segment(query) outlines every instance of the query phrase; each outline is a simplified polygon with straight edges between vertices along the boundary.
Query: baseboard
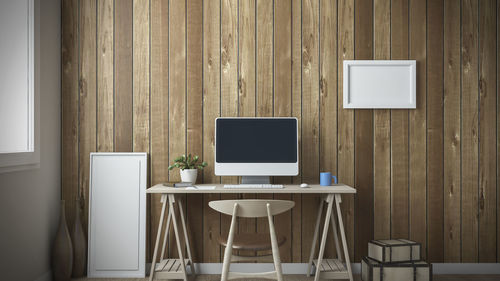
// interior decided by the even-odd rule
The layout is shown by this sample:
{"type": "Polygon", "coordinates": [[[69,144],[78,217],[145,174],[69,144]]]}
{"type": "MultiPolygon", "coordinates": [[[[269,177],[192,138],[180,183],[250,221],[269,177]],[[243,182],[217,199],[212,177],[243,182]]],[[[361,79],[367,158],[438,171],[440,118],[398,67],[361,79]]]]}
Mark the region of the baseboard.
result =
{"type": "Polygon", "coordinates": [[[35,281],[52,281],[52,273],[50,270],[44,273],[34,280],[35,281]]]}
{"type": "MultiPolygon", "coordinates": [[[[500,274],[500,263],[433,263],[433,274],[500,274]]],[[[231,270],[235,271],[250,272],[260,272],[273,270],[273,263],[235,263],[231,265],[231,270]]],[[[222,270],[222,263],[197,263],[195,266],[198,274],[220,274],[222,270]]],[[[307,270],[307,263],[282,263],[283,273],[286,274],[304,274],[307,270]]],[[[354,274],[361,274],[361,267],[360,263],[352,263],[352,269],[354,274]]],[[[150,263],[146,268],[150,269],[150,263]]]]}

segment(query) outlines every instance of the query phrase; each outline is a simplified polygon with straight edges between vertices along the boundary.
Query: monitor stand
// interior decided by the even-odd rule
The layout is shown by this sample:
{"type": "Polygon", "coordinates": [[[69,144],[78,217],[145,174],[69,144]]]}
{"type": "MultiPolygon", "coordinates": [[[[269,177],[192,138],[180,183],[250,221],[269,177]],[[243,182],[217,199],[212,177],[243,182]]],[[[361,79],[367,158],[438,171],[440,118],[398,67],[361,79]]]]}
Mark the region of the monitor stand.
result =
{"type": "Polygon", "coordinates": [[[268,176],[242,176],[241,180],[241,184],[270,184],[270,177],[268,176]]]}

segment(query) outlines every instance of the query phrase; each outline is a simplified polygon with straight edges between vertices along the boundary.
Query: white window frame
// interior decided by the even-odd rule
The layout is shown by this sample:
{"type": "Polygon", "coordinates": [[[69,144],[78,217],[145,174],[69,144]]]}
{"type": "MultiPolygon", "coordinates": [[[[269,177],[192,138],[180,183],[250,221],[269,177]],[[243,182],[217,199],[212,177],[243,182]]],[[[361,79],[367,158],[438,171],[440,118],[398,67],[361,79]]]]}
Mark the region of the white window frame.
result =
{"type": "Polygon", "coordinates": [[[38,87],[34,87],[36,83],[38,86],[39,68],[39,47],[38,49],[39,42],[38,37],[39,32],[35,32],[35,19],[37,22],[36,27],[39,31],[39,14],[35,15],[34,0],[26,0],[28,4],[28,75],[27,79],[28,83],[28,124],[28,151],[8,153],[0,153],[0,173],[37,168],[39,167],[40,159],[40,128],[39,115],[40,117],[39,106],[40,100],[39,98],[38,87]]]}

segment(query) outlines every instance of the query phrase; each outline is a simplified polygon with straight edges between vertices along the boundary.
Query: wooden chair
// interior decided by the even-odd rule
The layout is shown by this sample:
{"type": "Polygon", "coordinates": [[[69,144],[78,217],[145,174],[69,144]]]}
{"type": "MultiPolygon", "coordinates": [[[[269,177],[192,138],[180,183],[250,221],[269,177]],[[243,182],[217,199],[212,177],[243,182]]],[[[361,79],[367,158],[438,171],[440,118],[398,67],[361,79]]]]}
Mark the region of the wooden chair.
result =
{"type": "Polygon", "coordinates": [[[244,278],[258,278],[283,280],[281,264],[279,252],[279,247],[286,241],[285,237],[281,236],[277,239],[273,222],[273,216],[289,210],[296,204],[292,201],[278,200],[220,200],[209,202],[209,206],[213,209],[221,213],[228,215],[232,215],[231,223],[228,237],[225,239],[221,237],[218,242],[225,247],[225,251],[221,279],[221,281],[244,278]],[[272,255],[250,257],[233,255],[232,250],[251,250],[256,251],[271,250],[274,264],[276,270],[270,272],[254,273],[229,272],[230,263],[237,261],[260,261],[272,255]],[[239,217],[251,218],[266,217],[268,218],[270,234],[235,234],[236,230],[236,218],[239,217]]]}

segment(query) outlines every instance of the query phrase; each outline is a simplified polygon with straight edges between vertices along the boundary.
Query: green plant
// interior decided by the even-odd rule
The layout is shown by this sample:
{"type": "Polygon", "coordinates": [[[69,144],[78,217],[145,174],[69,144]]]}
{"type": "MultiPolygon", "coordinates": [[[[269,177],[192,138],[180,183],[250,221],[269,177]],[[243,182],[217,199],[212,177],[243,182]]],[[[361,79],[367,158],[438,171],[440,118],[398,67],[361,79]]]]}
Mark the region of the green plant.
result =
{"type": "Polygon", "coordinates": [[[192,154],[187,155],[189,156],[183,155],[178,157],[174,159],[174,163],[168,167],[168,170],[171,170],[175,168],[178,168],[182,170],[187,169],[199,169],[201,170],[208,165],[207,162],[198,163],[199,157],[198,155],[192,156],[192,154]]]}

